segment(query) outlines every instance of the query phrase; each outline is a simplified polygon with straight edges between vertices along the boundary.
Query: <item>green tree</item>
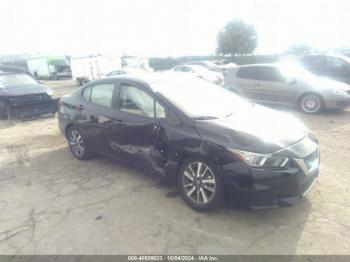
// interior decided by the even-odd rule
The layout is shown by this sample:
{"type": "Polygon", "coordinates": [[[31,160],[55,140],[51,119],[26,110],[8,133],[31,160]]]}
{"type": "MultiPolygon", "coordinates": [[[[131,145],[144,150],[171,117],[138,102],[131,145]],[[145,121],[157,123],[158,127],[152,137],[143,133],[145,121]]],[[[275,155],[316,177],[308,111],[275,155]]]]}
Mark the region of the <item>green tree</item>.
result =
{"type": "Polygon", "coordinates": [[[254,26],[250,25],[239,19],[235,19],[228,22],[220,32],[218,33],[217,38],[218,45],[217,52],[219,54],[226,55],[228,54],[232,56],[245,54],[249,54],[253,52],[257,46],[257,40],[258,42],[257,34],[255,30],[254,26]]]}

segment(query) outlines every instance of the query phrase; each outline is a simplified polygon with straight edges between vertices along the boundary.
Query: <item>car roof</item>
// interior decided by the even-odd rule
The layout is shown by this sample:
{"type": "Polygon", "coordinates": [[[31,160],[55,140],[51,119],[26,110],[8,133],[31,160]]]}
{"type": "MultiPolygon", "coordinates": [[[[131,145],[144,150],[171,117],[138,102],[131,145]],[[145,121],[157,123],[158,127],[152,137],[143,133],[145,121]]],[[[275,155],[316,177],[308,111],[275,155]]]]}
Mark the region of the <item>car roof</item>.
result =
{"type": "MultiPolygon", "coordinates": [[[[177,82],[177,83],[181,82],[185,82],[190,80],[197,79],[196,77],[186,74],[180,75],[178,74],[162,72],[163,73],[151,73],[143,75],[139,74],[119,75],[110,77],[107,79],[118,79],[120,80],[132,82],[136,82],[143,85],[148,87],[153,91],[157,91],[152,85],[156,83],[163,83],[161,84],[172,83],[177,82]]],[[[93,82],[97,82],[100,81],[105,79],[101,79],[93,82]]]]}
{"type": "Polygon", "coordinates": [[[258,63],[260,64],[255,64],[241,65],[237,66],[237,68],[250,67],[267,67],[265,66],[274,67],[278,67],[278,64],[274,63],[258,63]]]}

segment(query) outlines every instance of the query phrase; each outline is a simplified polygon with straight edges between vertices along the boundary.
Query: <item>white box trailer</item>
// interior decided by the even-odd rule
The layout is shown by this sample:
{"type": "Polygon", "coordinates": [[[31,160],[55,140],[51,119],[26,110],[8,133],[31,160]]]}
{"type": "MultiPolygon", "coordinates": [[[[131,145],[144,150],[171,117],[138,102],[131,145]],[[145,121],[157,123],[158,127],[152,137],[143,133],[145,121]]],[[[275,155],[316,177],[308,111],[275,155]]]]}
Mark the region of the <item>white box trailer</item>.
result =
{"type": "Polygon", "coordinates": [[[38,57],[32,57],[26,59],[28,70],[35,78],[40,79],[52,79],[67,78],[71,78],[71,69],[68,60],[63,56],[42,56],[38,57]]]}
{"type": "Polygon", "coordinates": [[[147,72],[151,72],[154,70],[150,67],[149,63],[149,59],[144,57],[130,56],[126,56],[122,57],[122,67],[125,68],[136,68],[147,71],[147,72]]]}
{"type": "Polygon", "coordinates": [[[72,78],[76,81],[77,85],[81,85],[93,80],[97,80],[102,78],[111,71],[116,70],[121,68],[121,56],[103,55],[98,55],[94,56],[79,57],[71,58],[71,62],[72,78]]]}

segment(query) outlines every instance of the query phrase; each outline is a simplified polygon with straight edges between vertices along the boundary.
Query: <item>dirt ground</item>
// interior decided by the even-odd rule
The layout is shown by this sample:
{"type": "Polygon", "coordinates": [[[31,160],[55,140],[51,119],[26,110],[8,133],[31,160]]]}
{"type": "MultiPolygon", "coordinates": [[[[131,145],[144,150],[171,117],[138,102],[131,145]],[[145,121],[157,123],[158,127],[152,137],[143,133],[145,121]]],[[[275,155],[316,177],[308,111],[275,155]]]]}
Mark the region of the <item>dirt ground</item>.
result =
{"type": "MultiPolygon", "coordinates": [[[[187,207],[176,192],[176,188],[147,173],[103,157],[99,157],[88,161],[79,161],[74,159],[68,148],[65,140],[59,132],[56,117],[46,118],[23,122],[7,121],[0,121],[0,254],[203,254],[350,254],[350,111],[338,112],[329,112],[311,117],[291,110],[291,112],[303,120],[318,137],[321,148],[321,173],[318,181],[312,190],[303,201],[293,207],[255,211],[251,210],[244,211],[225,206],[211,213],[198,213],[187,207]]],[[[76,88],[70,80],[47,83],[55,90],[57,97],[76,88]]]]}

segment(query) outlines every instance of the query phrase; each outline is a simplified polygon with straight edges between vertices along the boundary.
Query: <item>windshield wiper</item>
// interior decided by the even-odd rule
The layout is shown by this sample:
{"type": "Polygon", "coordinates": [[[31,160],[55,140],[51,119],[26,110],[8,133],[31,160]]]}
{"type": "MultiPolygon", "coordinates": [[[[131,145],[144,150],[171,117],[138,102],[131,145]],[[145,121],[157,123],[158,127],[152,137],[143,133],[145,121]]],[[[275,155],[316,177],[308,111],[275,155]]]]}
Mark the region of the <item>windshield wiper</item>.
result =
{"type": "Polygon", "coordinates": [[[231,116],[231,114],[232,116],[234,112],[232,112],[230,113],[225,116],[226,118],[231,116]]]}

